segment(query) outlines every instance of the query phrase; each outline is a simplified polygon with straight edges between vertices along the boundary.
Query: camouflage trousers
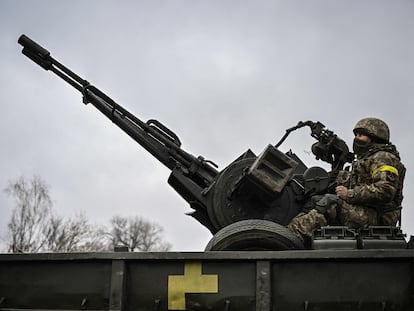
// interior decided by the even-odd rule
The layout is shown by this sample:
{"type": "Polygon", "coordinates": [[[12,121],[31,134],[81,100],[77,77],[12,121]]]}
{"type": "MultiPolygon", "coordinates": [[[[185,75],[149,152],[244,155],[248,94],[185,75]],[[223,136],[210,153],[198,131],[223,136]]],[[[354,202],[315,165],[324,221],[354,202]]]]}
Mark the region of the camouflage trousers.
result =
{"type": "Polygon", "coordinates": [[[319,212],[315,208],[306,213],[304,212],[300,213],[290,221],[287,227],[297,236],[302,240],[312,237],[313,231],[323,226],[332,225],[339,225],[346,226],[352,229],[358,229],[370,226],[378,225],[378,214],[375,209],[352,205],[351,205],[343,201],[341,205],[337,210],[336,217],[332,219],[325,217],[325,215],[319,212]]]}

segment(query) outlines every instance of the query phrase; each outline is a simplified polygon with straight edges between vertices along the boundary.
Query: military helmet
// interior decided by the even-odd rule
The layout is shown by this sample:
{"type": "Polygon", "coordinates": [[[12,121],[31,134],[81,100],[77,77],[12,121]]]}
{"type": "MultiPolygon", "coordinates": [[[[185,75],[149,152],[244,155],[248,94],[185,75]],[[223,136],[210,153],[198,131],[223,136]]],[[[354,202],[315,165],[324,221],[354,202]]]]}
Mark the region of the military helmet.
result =
{"type": "Polygon", "coordinates": [[[390,139],[390,133],[388,125],[383,121],[377,118],[368,117],[360,120],[357,122],[353,130],[354,134],[358,132],[362,133],[380,142],[388,143],[390,139]]]}

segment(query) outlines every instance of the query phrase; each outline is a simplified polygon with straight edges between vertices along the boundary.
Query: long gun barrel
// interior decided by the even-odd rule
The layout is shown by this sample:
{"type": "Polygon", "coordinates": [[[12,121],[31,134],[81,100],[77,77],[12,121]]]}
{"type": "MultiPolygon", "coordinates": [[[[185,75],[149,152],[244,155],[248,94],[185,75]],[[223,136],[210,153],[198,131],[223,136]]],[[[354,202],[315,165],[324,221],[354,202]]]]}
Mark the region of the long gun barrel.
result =
{"type": "MultiPolygon", "coordinates": [[[[248,219],[262,219],[271,220],[282,225],[288,224],[290,220],[302,210],[306,197],[303,189],[308,189],[303,184],[305,179],[297,177],[293,180],[294,176],[305,174],[306,167],[294,153],[285,154],[277,149],[290,132],[305,125],[312,129],[312,136],[318,140],[316,156],[338,168],[346,161],[345,156],[349,153],[347,148],[332,132],[325,129],[322,123],[301,122],[296,126],[287,130],[285,135],[276,147],[269,145],[258,157],[249,149],[220,172],[217,171],[214,164],[200,156],[196,157],[181,149],[181,143],[177,135],[157,120],[142,121],[125,109],[104,93],[54,59],[47,50],[23,34],[17,42],[23,46],[22,53],[46,70],[51,71],[82,93],[84,104],[90,103],[167,167],[171,170],[168,182],[190,205],[194,211],[190,214],[213,233],[237,221],[248,219]]],[[[311,176],[313,180],[319,180],[321,176],[311,176]]]]}
{"type": "Polygon", "coordinates": [[[154,156],[167,167],[172,170],[178,166],[183,170],[185,175],[191,176],[193,180],[202,187],[208,186],[218,173],[216,169],[211,165],[215,164],[206,160],[202,157],[195,157],[180,148],[181,143],[178,137],[169,129],[157,120],[150,120],[143,122],[121,106],[104,93],[60,63],[51,56],[50,52],[29,38],[25,35],[21,35],[18,41],[23,47],[22,53],[46,70],[50,70],[83,94],[83,102],[86,104],[90,103],[94,106],[119,127],[154,156]]]}

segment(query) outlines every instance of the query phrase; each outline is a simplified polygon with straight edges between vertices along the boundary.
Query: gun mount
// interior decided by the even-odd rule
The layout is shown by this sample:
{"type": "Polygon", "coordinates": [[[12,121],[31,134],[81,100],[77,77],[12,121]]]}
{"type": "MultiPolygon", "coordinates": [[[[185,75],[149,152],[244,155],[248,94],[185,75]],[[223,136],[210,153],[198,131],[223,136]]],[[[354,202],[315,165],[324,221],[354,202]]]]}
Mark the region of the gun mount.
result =
{"type": "Polygon", "coordinates": [[[249,149],[221,171],[217,171],[217,166],[211,161],[205,159],[201,156],[195,157],[181,148],[181,143],[177,135],[157,120],[142,121],[117,103],[103,92],[76,74],[53,58],[48,51],[23,34],[17,42],[23,46],[22,53],[46,70],[51,71],[82,93],[84,104],[91,104],[172,171],[167,182],[188,202],[194,211],[190,214],[214,234],[222,228],[239,221],[251,219],[270,221],[284,226],[304,208],[309,197],[313,194],[325,191],[332,185],[333,177],[320,168],[307,168],[292,151],[285,154],[277,149],[280,145],[293,130],[306,126],[311,127],[311,134],[317,141],[311,149],[317,158],[331,164],[333,171],[341,169],[346,162],[350,162],[353,157],[345,143],[332,132],[326,129],[322,123],[309,121],[299,123],[294,127],[287,130],[285,135],[276,146],[269,145],[258,157],[249,149]]]}

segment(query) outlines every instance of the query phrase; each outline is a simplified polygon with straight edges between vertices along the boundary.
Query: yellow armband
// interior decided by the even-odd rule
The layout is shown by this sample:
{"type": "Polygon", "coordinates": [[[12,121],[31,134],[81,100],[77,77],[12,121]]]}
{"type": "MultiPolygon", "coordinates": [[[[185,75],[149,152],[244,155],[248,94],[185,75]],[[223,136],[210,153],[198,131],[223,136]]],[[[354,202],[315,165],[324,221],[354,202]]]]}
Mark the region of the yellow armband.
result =
{"type": "Polygon", "coordinates": [[[383,165],[374,170],[372,174],[372,178],[379,172],[389,172],[397,176],[398,176],[398,171],[395,167],[387,165],[383,165]]]}

